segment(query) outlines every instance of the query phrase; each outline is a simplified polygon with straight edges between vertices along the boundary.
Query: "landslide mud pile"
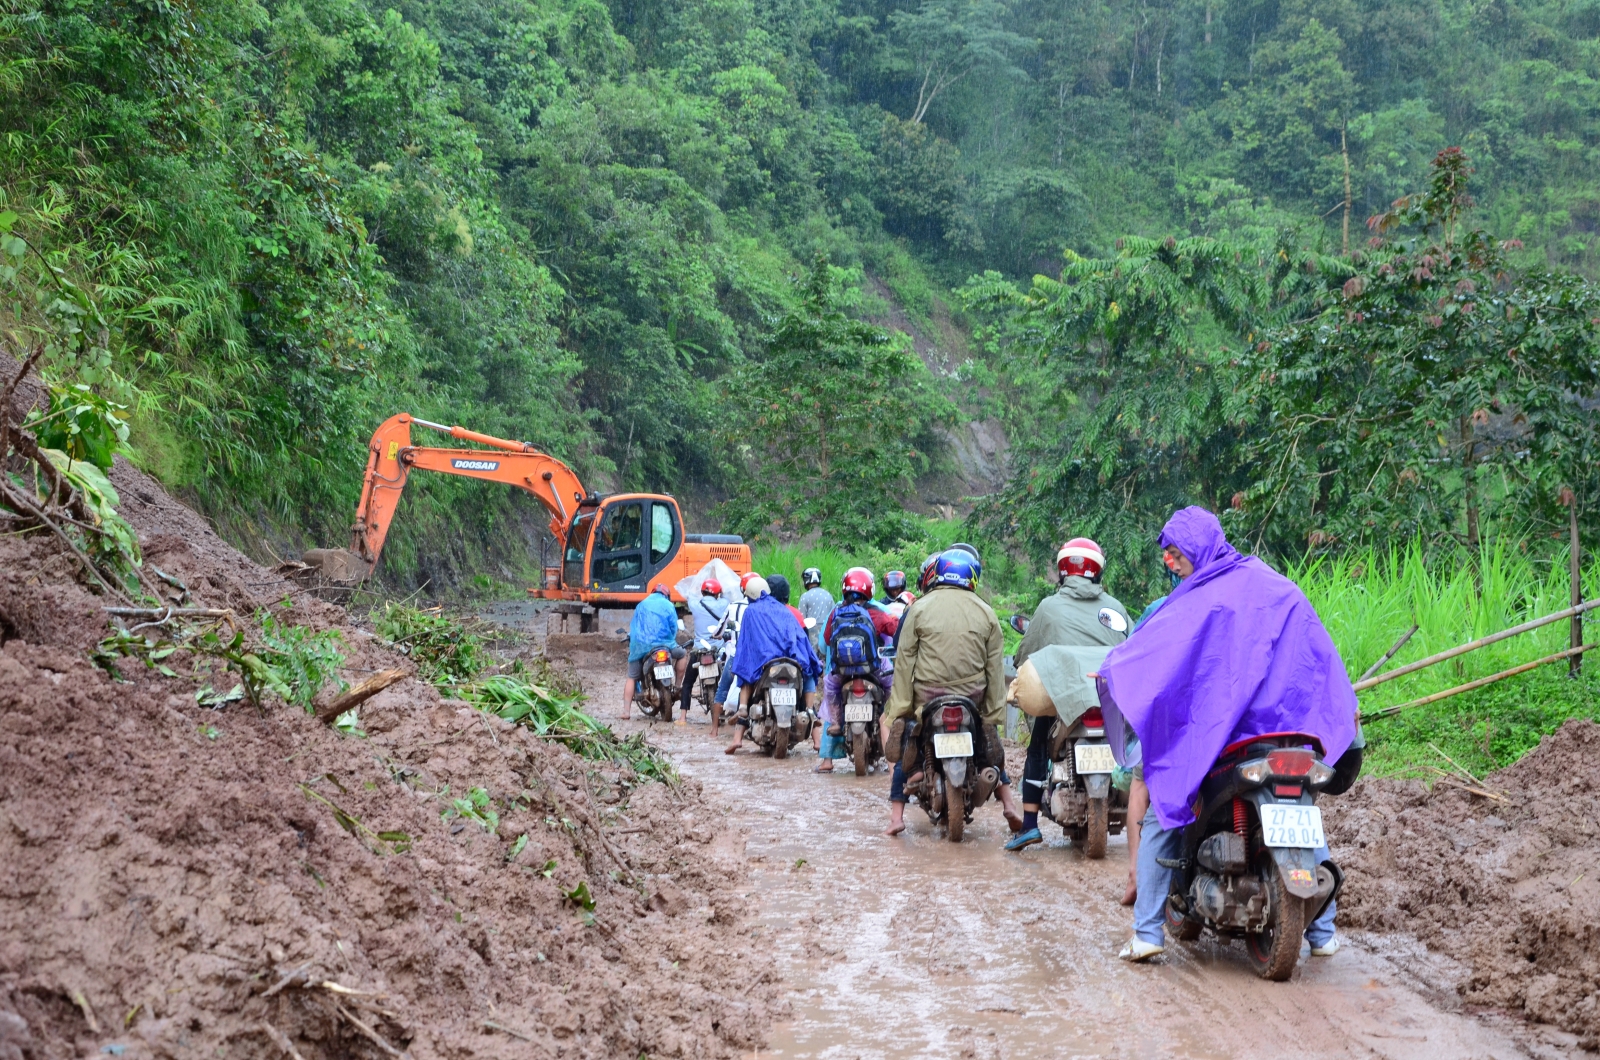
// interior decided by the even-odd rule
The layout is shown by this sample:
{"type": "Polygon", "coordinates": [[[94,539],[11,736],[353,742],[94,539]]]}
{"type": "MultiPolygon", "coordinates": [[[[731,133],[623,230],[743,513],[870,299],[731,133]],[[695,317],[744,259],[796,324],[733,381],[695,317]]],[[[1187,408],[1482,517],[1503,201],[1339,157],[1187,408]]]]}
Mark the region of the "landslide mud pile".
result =
{"type": "Polygon", "coordinates": [[[1501,797],[1490,798],[1442,783],[1430,791],[1420,783],[1364,779],[1345,797],[1325,800],[1335,855],[1349,873],[1339,911],[1342,926],[1413,934],[1472,970],[1461,990],[1465,1002],[1522,1014],[1578,1035],[1585,1049],[1600,1049],[1600,724],[1572,719],[1512,767],[1485,778],[1485,789],[1501,797]]]}
{"type": "MultiPolygon", "coordinates": [[[[368,738],[345,736],[302,712],[271,701],[261,713],[240,701],[216,711],[196,704],[197,680],[164,676],[137,659],[120,659],[121,683],[91,664],[88,652],[109,632],[102,599],[83,589],[75,563],[48,537],[0,535],[0,1060],[88,1057],[348,1057],[733,1057],[760,1045],[775,1002],[771,962],[751,952],[738,895],[746,877],[742,850],[691,781],[678,790],[576,756],[408,679],[370,699],[360,713],[368,738]],[[475,816],[443,813],[475,787],[486,791],[499,825],[492,833],[475,816]]],[[[191,605],[251,613],[290,596],[289,622],[344,631],[348,681],[405,662],[350,625],[343,610],[294,595],[295,587],[239,555],[141,473],[120,465],[112,475],[150,563],[187,587],[191,605]]]]}

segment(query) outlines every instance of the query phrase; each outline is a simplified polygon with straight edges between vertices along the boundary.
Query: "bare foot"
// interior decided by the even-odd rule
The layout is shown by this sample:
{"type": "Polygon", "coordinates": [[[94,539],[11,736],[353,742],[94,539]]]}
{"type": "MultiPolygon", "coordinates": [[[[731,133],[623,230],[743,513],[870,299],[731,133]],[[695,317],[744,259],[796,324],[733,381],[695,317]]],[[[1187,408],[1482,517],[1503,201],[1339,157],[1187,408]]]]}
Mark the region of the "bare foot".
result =
{"type": "Polygon", "coordinates": [[[1012,833],[1019,834],[1023,831],[1023,822],[1021,817],[1011,810],[1005,808],[1003,815],[1012,833]]]}
{"type": "Polygon", "coordinates": [[[724,755],[734,755],[738,750],[740,745],[734,744],[725,748],[724,755]]]}
{"type": "Polygon", "coordinates": [[[813,768],[812,772],[820,774],[832,773],[835,769],[831,761],[819,764],[813,768]]]}
{"type": "Polygon", "coordinates": [[[883,834],[888,837],[894,837],[904,832],[906,827],[904,823],[902,822],[897,824],[892,824],[885,830],[883,834]]]}

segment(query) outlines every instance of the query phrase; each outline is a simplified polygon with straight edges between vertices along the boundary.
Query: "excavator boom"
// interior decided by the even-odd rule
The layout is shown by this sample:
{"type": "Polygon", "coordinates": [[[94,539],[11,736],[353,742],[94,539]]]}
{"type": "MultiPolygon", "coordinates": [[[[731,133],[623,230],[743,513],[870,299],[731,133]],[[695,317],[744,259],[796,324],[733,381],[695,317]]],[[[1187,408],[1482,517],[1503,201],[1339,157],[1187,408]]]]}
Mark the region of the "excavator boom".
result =
{"type": "Polygon", "coordinates": [[[385,421],[372,436],[362,495],[352,530],[351,550],[367,564],[369,573],[375,568],[410,471],[415,468],[509,484],[533,495],[550,514],[549,530],[564,547],[573,514],[586,495],[581,482],[568,465],[527,443],[502,439],[461,428],[433,423],[400,413],[385,421]],[[411,428],[413,424],[498,450],[430,448],[411,445],[411,428]]]}

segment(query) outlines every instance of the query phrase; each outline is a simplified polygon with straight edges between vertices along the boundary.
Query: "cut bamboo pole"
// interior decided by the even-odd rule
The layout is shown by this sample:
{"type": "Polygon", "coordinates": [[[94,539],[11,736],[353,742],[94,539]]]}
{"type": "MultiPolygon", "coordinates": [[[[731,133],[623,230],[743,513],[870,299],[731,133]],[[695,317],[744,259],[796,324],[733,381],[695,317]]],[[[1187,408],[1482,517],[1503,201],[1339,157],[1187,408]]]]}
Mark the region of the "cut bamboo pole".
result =
{"type": "Polygon", "coordinates": [[[1399,668],[1356,683],[1353,690],[1358,693],[1386,682],[1508,638],[1600,607],[1600,600],[1591,600],[1581,604],[1445,651],[1399,668]]]}
{"type": "Polygon", "coordinates": [[[1390,649],[1363,674],[1358,681],[1365,681],[1376,673],[1408,643],[1410,639],[1420,628],[1418,624],[1414,622],[1410,629],[1397,640],[1390,649]]]}
{"type": "Polygon", "coordinates": [[[1600,645],[1591,643],[1552,654],[1537,660],[1424,697],[1393,706],[1360,714],[1359,719],[1363,723],[1392,716],[1402,711],[1442,700],[1458,694],[1473,690],[1528,671],[1543,665],[1581,654],[1600,645]]]}

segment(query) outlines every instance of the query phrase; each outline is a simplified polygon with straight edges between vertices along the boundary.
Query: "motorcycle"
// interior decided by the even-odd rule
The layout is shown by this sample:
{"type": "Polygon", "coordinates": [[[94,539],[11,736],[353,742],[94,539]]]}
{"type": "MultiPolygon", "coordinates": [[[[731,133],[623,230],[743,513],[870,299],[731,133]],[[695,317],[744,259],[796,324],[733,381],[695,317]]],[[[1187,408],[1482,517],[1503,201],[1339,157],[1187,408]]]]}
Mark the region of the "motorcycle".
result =
{"type": "Polygon", "coordinates": [[[1334,778],[1335,770],[1324,762],[1321,742],[1307,734],[1281,733],[1247,738],[1226,748],[1200,788],[1200,814],[1183,831],[1182,858],[1159,860],[1173,871],[1166,912],[1167,929],[1177,938],[1192,942],[1207,928],[1222,938],[1243,937],[1250,964],[1260,977],[1274,981],[1288,980],[1298,960],[1303,931],[1338,895],[1344,876],[1332,859],[1316,864],[1313,851],[1325,845],[1321,811],[1314,805],[1318,794],[1334,778]]]}
{"type": "Polygon", "coordinates": [[[1062,827],[1065,835],[1091,859],[1098,860],[1105,856],[1109,835],[1121,834],[1126,824],[1128,796],[1110,786],[1115,763],[1111,748],[1105,737],[1103,714],[1099,709],[1091,709],[1069,724],[1057,718],[1049,734],[1051,767],[1041,808],[1045,815],[1062,827]]]}
{"type": "Polygon", "coordinates": [[[693,688],[694,698],[709,715],[721,677],[723,661],[710,643],[702,640],[696,643],[691,650],[691,660],[696,666],[693,688]]]}
{"type": "Polygon", "coordinates": [[[665,648],[655,648],[644,658],[642,669],[643,675],[637,681],[635,701],[645,715],[669,722],[673,721],[673,707],[678,698],[678,691],[675,685],[675,669],[670,651],[665,648]]]}
{"type": "Polygon", "coordinates": [[[980,724],[977,706],[971,698],[954,694],[933,698],[924,707],[903,754],[910,762],[901,761],[902,769],[908,777],[922,774],[917,784],[907,784],[906,793],[915,797],[936,827],[943,825],[950,842],[960,842],[975,809],[988,800],[999,783],[999,772],[991,763],[1001,752],[996,727],[980,724]]]}
{"type": "Polygon", "coordinates": [[[873,764],[883,757],[880,724],[887,696],[875,677],[861,676],[842,681],[840,692],[843,724],[850,747],[856,776],[865,776],[873,764]]]}
{"type": "Polygon", "coordinates": [[[764,752],[778,759],[787,758],[790,747],[804,742],[810,738],[811,728],[816,719],[804,704],[804,677],[800,664],[792,658],[780,657],[764,665],[761,677],[751,692],[747,714],[749,725],[747,736],[764,752]]]}

